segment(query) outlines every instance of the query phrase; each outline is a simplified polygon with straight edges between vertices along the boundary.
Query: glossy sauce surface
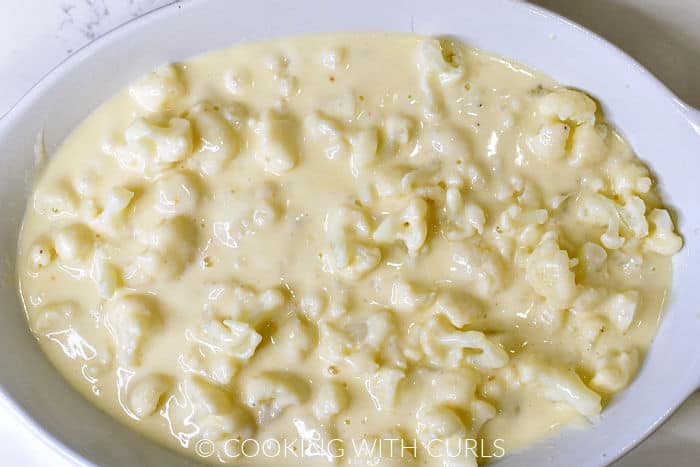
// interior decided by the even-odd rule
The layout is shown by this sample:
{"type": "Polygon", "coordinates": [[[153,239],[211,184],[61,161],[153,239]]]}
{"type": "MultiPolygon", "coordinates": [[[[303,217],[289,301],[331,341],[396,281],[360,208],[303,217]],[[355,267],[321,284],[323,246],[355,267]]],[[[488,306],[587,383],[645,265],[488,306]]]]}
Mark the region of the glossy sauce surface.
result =
{"type": "Polygon", "coordinates": [[[594,100],[525,67],[457,43],[411,35],[349,34],[297,38],[229,48],[156,70],[104,104],[67,138],[43,171],[27,211],[19,249],[19,280],[30,326],[52,362],[90,400],[145,435],[194,455],[224,462],[366,465],[466,465],[524,447],[565,425],[593,423],[607,401],[631,382],[658,326],[671,276],[671,256],[683,245],[644,165],[601,115],[594,100]]]}

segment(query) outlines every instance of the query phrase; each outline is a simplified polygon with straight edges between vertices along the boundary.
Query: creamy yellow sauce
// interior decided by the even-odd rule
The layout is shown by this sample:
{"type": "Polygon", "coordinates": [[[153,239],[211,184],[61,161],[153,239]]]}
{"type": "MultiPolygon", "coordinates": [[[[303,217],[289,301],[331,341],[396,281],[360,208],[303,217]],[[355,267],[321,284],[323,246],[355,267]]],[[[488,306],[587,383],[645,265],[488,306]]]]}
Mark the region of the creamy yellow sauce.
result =
{"type": "Polygon", "coordinates": [[[568,424],[592,424],[611,396],[630,384],[656,331],[671,278],[671,257],[682,243],[644,165],[604,119],[593,99],[520,65],[456,43],[411,35],[346,34],[298,38],[235,47],[158,69],[102,105],[65,140],[42,173],[27,209],[18,254],[19,283],[30,326],[48,357],[78,390],[113,417],[169,446],[212,461],[257,464],[434,465],[470,465],[520,449],[568,424]]]}

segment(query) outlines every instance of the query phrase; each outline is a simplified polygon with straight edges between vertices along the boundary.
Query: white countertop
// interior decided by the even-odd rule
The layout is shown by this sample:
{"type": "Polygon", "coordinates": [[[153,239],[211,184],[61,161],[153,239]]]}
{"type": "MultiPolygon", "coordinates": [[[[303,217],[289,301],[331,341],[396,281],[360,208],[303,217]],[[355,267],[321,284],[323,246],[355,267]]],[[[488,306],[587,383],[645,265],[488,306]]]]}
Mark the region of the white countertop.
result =
{"type": "MultiPolygon", "coordinates": [[[[69,54],[118,25],[172,1],[168,0],[0,0],[0,115],[4,115],[19,98],[39,79],[69,54]]],[[[700,0],[532,0],[578,22],[602,35],[632,55],[655,74],[685,102],[700,109],[700,0]]],[[[700,392],[692,396],[664,426],[629,454],[616,463],[614,467],[630,467],[670,465],[677,467],[694,467],[700,465],[700,392]]],[[[0,405],[0,464],[28,467],[69,466],[66,462],[38,440],[0,405]]]]}

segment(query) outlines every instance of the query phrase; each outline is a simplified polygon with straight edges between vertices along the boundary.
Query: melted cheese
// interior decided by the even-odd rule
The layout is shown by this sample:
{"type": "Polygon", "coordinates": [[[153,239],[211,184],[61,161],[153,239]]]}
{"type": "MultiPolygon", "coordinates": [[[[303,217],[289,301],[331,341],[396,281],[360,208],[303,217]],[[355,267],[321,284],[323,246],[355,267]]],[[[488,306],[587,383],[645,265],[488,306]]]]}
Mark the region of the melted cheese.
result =
{"type": "Polygon", "coordinates": [[[657,328],[671,276],[671,258],[682,244],[645,168],[622,138],[605,121],[593,99],[522,66],[457,43],[409,35],[351,34],[302,38],[240,46],[158,69],[105,103],[65,140],[38,182],[26,214],[19,250],[19,280],[30,326],[52,363],[90,400],[143,434],[195,456],[238,462],[323,464],[421,461],[428,465],[474,465],[477,457],[516,451],[566,425],[593,422],[611,396],[630,383],[657,328]],[[404,449],[387,450],[387,440],[399,441],[404,449]],[[385,450],[369,450],[379,440],[385,450]]]}

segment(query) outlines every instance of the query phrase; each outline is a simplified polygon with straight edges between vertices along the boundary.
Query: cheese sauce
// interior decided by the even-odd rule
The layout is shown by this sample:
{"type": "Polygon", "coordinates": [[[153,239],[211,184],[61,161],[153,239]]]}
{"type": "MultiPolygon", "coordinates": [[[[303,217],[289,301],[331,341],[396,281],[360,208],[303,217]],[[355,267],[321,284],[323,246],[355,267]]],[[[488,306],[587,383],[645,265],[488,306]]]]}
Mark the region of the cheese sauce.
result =
{"type": "Polygon", "coordinates": [[[235,47],[157,69],[102,105],[64,141],[40,176],[25,217],[18,255],[19,283],[30,326],[48,357],[75,387],[106,412],[149,437],[194,456],[233,464],[376,465],[470,465],[523,448],[565,426],[593,424],[610,397],[630,384],[657,329],[671,277],[671,257],[682,243],[645,167],[622,138],[606,122],[594,100],[521,65],[454,42],[410,35],[364,33],[305,37],[235,47]]]}

